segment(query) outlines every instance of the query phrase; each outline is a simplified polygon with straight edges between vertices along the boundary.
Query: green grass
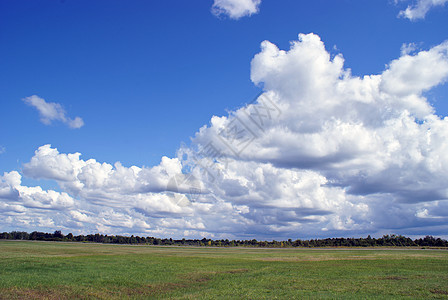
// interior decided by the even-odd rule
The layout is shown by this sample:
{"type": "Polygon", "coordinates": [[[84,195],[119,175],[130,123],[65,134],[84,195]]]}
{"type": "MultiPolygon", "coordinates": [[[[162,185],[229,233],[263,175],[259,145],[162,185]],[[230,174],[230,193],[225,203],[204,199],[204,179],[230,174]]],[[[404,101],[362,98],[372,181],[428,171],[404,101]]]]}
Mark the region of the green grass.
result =
{"type": "Polygon", "coordinates": [[[44,242],[0,241],[0,299],[53,299],[76,298],[100,299],[123,298],[163,298],[186,299],[206,298],[236,299],[351,298],[367,299],[410,298],[448,298],[448,250],[390,249],[277,249],[166,247],[44,242]]]}

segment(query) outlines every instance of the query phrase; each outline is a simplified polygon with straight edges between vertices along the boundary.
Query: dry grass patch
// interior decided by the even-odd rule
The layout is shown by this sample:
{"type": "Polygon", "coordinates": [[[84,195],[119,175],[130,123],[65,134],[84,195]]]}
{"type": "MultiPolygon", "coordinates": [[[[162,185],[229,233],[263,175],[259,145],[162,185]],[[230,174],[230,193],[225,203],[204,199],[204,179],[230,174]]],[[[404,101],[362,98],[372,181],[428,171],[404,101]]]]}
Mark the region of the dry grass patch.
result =
{"type": "Polygon", "coordinates": [[[382,259],[382,258],[375,256],[349,256],[345,257],[323,256],[307,256],[305,257],[265,257],[256,259],[256,260],[265,261],[281,261],[290,262],[311,261],[331,261],[352,260],[371,260],[382,259]]]}
{"type": "Polygon", "coordinates": [[[387,276],[381,279],[387,280],[391,280],[396,281],[404,280],[408,279],[406,277],[396,276],[387,276]]]}
{"type": "Polygon", "coordinates": [[[434,290],[430,290],[431,293],[441,295],[448,295],[448,291],[447,290],[433,289],[434,290]]]}
{"type": "Polygon", "coordinates": [[[15,288],[6,289],[2,290],[2,294],[0,295],[0,299],[18,299],[22,300],[29,299],[44,299],[48,300],[67,299],[72,299],[77,298],[73,293],[73,292],[70,288],[64,287],[57,288],[51,289],[39,289],[19,288],[15,287],[15,288]]]}

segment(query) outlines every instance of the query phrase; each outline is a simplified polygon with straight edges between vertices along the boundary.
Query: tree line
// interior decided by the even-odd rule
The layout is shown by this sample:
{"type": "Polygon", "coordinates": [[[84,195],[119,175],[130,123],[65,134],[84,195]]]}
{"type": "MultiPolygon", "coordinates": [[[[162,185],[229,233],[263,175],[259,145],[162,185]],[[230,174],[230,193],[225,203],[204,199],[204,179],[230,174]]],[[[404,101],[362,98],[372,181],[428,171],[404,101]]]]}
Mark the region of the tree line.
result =
{"type": "Polygon", "coordinates": [[[47,233],[35,231],[31,233],[16,231],[0,233],[0,239],[11,240],[63,241],[68,242],[89,242],[100,243],[123,244],[148,245],[198,246],[229,247],[262,247],[269,248],[302,247],[310,248],[321,247],[380,247],[384,246],[401,247],[448,247],[448,241],[443,239],[431,236],[427,236],[423,238],[414,239],[400,235],[384,235],[380,238],[372,238],[370,235],[366,238],[333,238],[302,240],[298,239],[294,241],[290,239],[286,241],[259,241],[255,239],[249,240],[229,240],[227,239],[215,240],[205,238],[201,239],[181,239],[146,237],[135,236],[105,235],[99,233],[86,235],[74,235],[71,233],[65,235],[58,230],[53,233],[47,233]]]}

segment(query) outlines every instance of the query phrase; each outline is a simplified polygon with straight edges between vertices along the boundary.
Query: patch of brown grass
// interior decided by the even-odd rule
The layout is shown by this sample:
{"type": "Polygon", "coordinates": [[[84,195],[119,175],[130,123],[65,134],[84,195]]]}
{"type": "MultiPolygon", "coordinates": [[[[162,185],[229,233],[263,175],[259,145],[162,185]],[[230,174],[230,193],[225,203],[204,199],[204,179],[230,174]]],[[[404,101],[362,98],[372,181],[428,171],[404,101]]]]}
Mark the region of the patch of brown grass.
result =
{"type": "Polygon", "coordinates": [[[398,281],[407,279],[406,277],[396,276],[387,276],[381,279],[388,280],[398,281]]]}
{"type": "Polygon", "coordinates": [[[317,256],[295,257],[270,257],[258,258],[255,260],[268,261],[283,261],[288,262],[309,261],[330,261],[351,260],[369,260],[382,259],[376,256],[353,256],[339,257],[327,256],[323,255],[321,256],[317,256]]]}
{"type": "Polygon", "coordinates": [[[10,289],[2,290],[2,294],[0,295],[0,299],[40,299],[50,300],[63,299],[69,299],[77,298],[65,288],[61,289],[49,289],[45,290],[39,289],[19,288],[15,287],[10,289]]]}
{"type": "Polygon", "coordinates": [[[434,289],[429,291],[434,294],[444,295],[448,295],[448,291],[444,290],[434,289]]]}
{"type": "Polygon", "coordinates": [[[171,282],[166,283],[152,284],[143,287],[135,288],[130,288],[126,289],[125,294],[129,297],[147,295],[145,296],[158,295],[162,295],[174,291],[178,289],[182,289],[192,287],[199,287],[203,285],[212,280],[215,275],[222,274],[233,274],[244,273],[250,271],[247,269],[230,269],[232,270],[216,271],[208,272],[192,273],[187,275],[183,275],[180,279],[180,281],[175,283],[171,282]]]}
{"type": "Polygon", "coordinates": [[[234,270],[223,271],[218,273],[228,273],[232,274],[239,273],[244,273],[250,271],[247,269],[232,269],[234,270]]]}
{"type": "Polygon", "coordinates": [[[62,287],[47,289],[38,288],[34,289],[13,287],[15,288],[5,289],[0,291],[0,300],[12,299],[23,300],[21,299],[44,300],[93,298],[98,299],[112,299],[132,297],[148,297],[166,294],[174,291],[180,289],[203,286],[217,275],[222,274],[236,274],[248,272],[248,269],[231,269],[229,270],[192,273],[184,275],[179,278],[179,282],[170,282],[151,284],[133,288],[128,287],[118,288],[118,287],[111,289],[105,288],[97,290],[83,290],[79,296],[68,287],[62,287]]]}

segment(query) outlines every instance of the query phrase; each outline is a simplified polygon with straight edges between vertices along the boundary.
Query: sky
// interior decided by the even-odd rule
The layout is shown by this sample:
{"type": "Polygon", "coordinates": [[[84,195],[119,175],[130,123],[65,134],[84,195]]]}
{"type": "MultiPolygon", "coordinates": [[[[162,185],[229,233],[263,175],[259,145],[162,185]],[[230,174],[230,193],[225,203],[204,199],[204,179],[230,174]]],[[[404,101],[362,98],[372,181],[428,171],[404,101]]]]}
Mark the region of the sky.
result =
{"type": "Polygon", "coordinates": [[[42,231],[81,234],[98,233],[180,238],[277,239],[376,236],[395,233],[415,237],[430,235],[448,238],[448,0],[282,0],[166,0],[162,1],[0,0],[0,231],[42,231]]]}

